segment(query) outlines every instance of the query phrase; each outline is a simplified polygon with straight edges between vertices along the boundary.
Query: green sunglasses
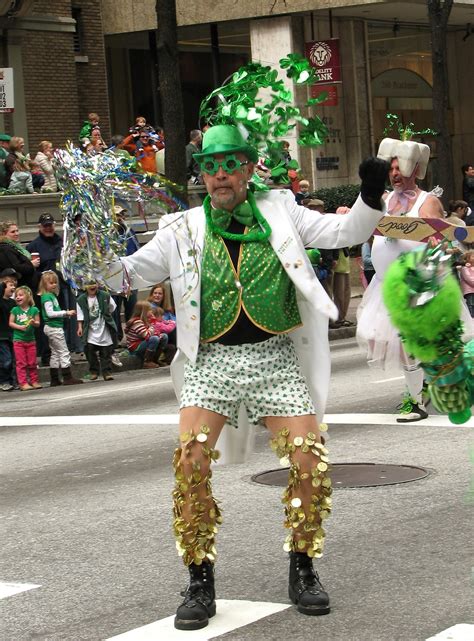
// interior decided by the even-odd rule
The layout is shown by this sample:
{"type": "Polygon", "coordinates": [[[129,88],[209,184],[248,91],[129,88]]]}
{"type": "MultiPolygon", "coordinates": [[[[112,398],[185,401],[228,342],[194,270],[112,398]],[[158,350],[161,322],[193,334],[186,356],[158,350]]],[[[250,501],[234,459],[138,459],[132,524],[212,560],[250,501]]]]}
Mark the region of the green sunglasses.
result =
{"type": "Polygon", "coordinates": [[[241,161],[233,154],[227,154],[222,161],[218,161],[214,156],[208,156],[199,161],[199,165],[202,173],[205,173],[214,176],[218,171],[220,166],[228,175],[240,170],[242,166],[248,165],[250,161],[241,161]]]}

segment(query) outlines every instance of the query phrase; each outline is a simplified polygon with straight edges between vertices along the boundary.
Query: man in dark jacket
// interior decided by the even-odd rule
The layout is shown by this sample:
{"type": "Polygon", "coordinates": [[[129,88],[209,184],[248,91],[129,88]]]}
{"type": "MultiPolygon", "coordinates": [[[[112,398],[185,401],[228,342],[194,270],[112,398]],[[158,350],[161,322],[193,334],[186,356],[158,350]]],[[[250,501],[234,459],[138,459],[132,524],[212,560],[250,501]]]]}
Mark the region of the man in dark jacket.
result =
{"type": "Polygon", "coordinates": [[[0,187],[6,189],[8,186],[8,182],[7,173],[5,165],[5,160],[9,154],[9,145],[11,138],[9,135],[1,133],[0,136],[0,187]]]}
{"type": "MultiPolygon", "coordinates": [[[[55,221],[52,215],[48,213],[42,213],[38,219],[39,233],[37,237],[26,246],[30,253],[39,253],[40,261],[37,270],[39,274],[49,270],[53,271],[58,275],[60,290],[58,300],[62,309],[75,309],[76,305],[75,298],[69,286],[63,279],[59,266],[63,242],[61,237],[55,231],[55,221]]],[[[77,322],[75,317],[70,317],[65,325],[66,342],[70,351],[78,353],[83,351],[81,342],[77,335],[77,322]]],[[[38,351],[41,355],[42,363],[47,366],[49,349],[41,327],[36,339],[39,341],[38,351]]]]}
{"type": "Polygon", "coordinates": [[[471,211],[467,215],[464,220],[465,224],[469,226],[474,226],[474,166],[468,163],[462,166],[463,178],[463,182],[462,186],[463,190],[463,200],[467,202],[471,211]]]}
{"type": "MultiPolygon", "coordinates": [[[[117,330],[115,337],[115,348],[117,348],[119,343],[123,340],[124,334],[121,319],[121,309],[123,304],[124,310],[124,319],[126,323],[131,318],[138,296],[138,290],[134,289],[126,296],[122,294],[113,295],[113,299],[116,305],[113,315],[117,330]]],[[[140,245],[134,230],[128,226],[126,218],[128,213],[127,209],[117,204],[114,208],[116,216],[116,226],[119,233],[119,239],[125,250],[125,255],[128,256],[138,251],[140,245]]],[[[122,363],[117,353],[112,353],[112,362],[117,367],[121,367],[122,363]]]]}
{"type": "Polygon", "coordinates": [[[190,141],[186,146],[186,157],[187,179],[190,184],[202,184],[200,176],[200,168],[198,162],[193,158],[193,154],[201,152],[202,134],[200,130],[192,130],[190,133],[190,141]]]}

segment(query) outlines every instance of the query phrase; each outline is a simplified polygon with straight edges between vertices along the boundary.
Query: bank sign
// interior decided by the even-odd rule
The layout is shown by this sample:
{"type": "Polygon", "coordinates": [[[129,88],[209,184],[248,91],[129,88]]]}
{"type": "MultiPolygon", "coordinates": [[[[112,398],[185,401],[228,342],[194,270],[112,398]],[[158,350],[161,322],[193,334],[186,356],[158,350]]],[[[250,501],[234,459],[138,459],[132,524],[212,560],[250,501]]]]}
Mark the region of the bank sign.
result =
{"type": "Polygon", "coordinates": [[[0,113],[14,112],[14,98],[13,75],[13,68],[0,68],[0,113]]]}
{"type": "Polygon", "coordinates": [[[305,44],[305,55],[315,69],[318,78],[315,84],[324,84],[341,82],[339,38],[332,38],[331,39],[309,42],[305,44]]]}

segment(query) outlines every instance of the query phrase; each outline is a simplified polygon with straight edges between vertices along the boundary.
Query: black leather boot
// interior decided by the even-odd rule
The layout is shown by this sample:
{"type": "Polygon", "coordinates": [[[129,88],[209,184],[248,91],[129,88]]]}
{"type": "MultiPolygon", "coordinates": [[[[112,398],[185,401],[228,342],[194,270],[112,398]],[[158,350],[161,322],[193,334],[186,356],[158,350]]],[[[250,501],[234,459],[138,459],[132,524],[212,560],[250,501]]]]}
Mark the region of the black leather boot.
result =
{"type": "Polygon", "coordinates": [[[81,384],[84,382],[80,379],[78,379],[74,377],[71,371],[70,367],[66,368],[62,368],[63,380],[63,385],[67,386],[68,385],[72,385],[81,384]]]}
{"type": "Polygon", "coordinates": [[[59,368],[50,368],[50,385],[51,387],[63,385],[59,377],[59,372],[60,372],[59,368]]]}
{"type": "Polygon", "coordinates": [[[303,614],[316,616],[330,613],[329,598],[319,580],[319,576],[313,567],[311,557],[303,553],[294,552],[290,552],[289,589],[289,599],[297,606],[297,610],[303,614]]]}
{"type": "Polygon", "coordinates": [[[196,630],[206,627],[210,618],[216,614],[216,609],[214,583],[213,565],[208,562],[204,562],[199,566],[193,563],[189,567],[190,579],[190,583],[186,591],[182,593],[185,598],[182,604],[178,607],[174,623],[175,628],[182,630],[196,630]]]}

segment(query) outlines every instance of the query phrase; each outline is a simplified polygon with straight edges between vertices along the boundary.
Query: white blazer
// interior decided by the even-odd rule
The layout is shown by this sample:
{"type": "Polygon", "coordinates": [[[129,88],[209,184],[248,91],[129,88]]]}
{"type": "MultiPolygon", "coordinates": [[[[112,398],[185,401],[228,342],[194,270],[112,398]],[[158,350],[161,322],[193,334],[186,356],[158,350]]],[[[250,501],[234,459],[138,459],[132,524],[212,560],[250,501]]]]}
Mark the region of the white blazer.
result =
{"type": "MultiPolygon", "coordinates": [[[[302,326],[290,333],[319,418],[323,418],[328,393],[330,372],[330,357],[328,337],[328,318],[337,319],[337,309],[316,277],[305,251],[305,247],[316,247],[320,249],[335,249],[365,242],[371,235],[385,211],[375,210],[367,206],[360,197],[348,214],[321,214],[296,204],[293,194],[287,190],[274,190],[256,195],[258,207],[272,228],[269,240],[288,275],[295,285],[302,326]]],[[[199,347],[200,327],[200,304],[201,268],[206,224],[204,210],[202,206],[180,213],[163,216],[155,236],[137,252],[111,265],[109,273],[115,274],[107,280],[111,289],[120,291],[123,278],[121,266],[132,281],[132,288],[142,288],[169,278],[173,290],[178,330],[178,351],[171,368],[173,381],[178,398],[182,384],[183,367],[186,360],[195,361],[199,347]]],[[[239,430],[225,425],[217,446],[222,452],[221,462],[240,462],[246,459],[253,447],[253,433],[243,408],[239,415],[239,430]]]]}

